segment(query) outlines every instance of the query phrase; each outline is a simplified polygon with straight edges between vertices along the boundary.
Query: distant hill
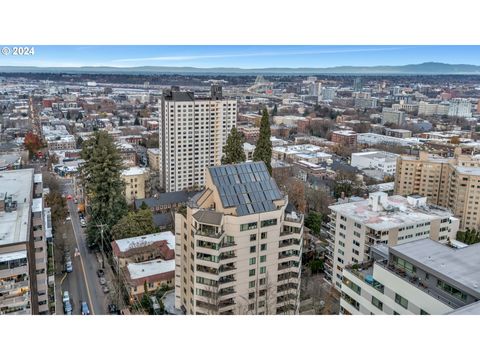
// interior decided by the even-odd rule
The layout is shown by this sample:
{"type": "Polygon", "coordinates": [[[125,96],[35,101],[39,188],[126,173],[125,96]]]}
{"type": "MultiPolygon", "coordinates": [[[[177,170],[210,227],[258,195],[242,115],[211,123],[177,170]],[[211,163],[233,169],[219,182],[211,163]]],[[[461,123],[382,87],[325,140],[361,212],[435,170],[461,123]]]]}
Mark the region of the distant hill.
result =
{"type": "Polygon", "coordinates": [[[426,62],[426,63],[397,66],[343,66],[324,68],[260,68],[256,69],[224,68],[173,67],[161,66],[121,67],[110,67],[106,66],[94,67],[89,66],[81,67],[44,67],[22,66],[0,66],[0,73],[57,73],[80,74],[177,74],[234,74],[241,75],[274,74],[279,75],[318,74],[373,75],[377,74],[392,75],[480,75],[480,66],[465,64],[450,64],[434,62],[426,62]]]}

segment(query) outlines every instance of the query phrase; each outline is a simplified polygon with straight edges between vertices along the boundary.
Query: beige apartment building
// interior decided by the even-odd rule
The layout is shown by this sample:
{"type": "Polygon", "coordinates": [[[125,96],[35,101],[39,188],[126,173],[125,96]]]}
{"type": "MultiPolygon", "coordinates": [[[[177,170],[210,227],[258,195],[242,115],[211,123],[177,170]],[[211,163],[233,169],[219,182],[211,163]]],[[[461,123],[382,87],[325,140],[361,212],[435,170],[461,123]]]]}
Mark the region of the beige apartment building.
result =
{"type": "Polygon", "coordinates": [[[148,163],[151,170],[155,171],[159,171],[160,161],[160,150],[156,148],[149,148],[151,149],[147,149],[148,163]]]}
{"type": "Polygon", "coordinates": [[[391,246],[421,239],[431,239],[445,243],[455,239],[458,228],[458,219],[454,218],[449,210],[435,205],[427,205],[427,198],[416,195],[405,197],[396,195],[390,196],[382,192],[370,193],[369,199],[338,204],[328,207],[331,211],[328,234],[328,242],[325,265],[325,277],[340,291],[342,282],[342,272],[347,265],[362,263],[370,259],[370,248],[375,245],[383,244],[391,246]]]}
{"type": "Polygon", "coordinates": [[[20,170],[6,171],[1,172],[0,183],[0,297],[0,314],[48,314],[47,261],[47,247],[44,226],[44,213],[42,193],[43,185],[41,174],[34,174],[34,169],[24,169],[20,170]]]}
{"type": "Polygon", "coordinates": [[[144,199],[149,190],[149,173],[147,168],[131,167],[121,172],[121,178],[124,182],[125,186],[125,197],[128,204],[132,204],[135,199],[144,199]]]}
{"type": "Polygon", "coordinates": [[[221,87],[217,85],[212,85],[210,97],[196,97],[193,92],[181,91],[176,87],[164,91],[161,102],[161,118],[159,130],[160,157],[159,170],[161,187],[167,192],[180,191],[205,186],[206,167],[220,165],[224,146],[232,127],[236,125],[237,109],[237,100],[224,98],[221,87]]]}
{"type": "Polygon", "coordinates": [[[418,157],[412,156],[402,156],[397,159],[397,171],[395,183],[395,193],[401,195],[419,194],[427,197],[429,203],[449,208],[460,221],[460,229],[474,228],[478,229],[480,222],[480,155],[461,155],[461,148],[457,146],[454,157],[445,158],[421,152],[418,157]]]}
{"type": "Polygon", "coordinates": [[[206,189],[194,197],[183,211],[177,212],[175,220],[176,238],[175,294],[176,307],[188,314],[297,314],[299,306],[301,259],[303,243],[303,216],[296,213],[288,203],[288,199],[279,190],[263,162],[252,162],[240,164],[211,167],[206,171],[206,189]]]}

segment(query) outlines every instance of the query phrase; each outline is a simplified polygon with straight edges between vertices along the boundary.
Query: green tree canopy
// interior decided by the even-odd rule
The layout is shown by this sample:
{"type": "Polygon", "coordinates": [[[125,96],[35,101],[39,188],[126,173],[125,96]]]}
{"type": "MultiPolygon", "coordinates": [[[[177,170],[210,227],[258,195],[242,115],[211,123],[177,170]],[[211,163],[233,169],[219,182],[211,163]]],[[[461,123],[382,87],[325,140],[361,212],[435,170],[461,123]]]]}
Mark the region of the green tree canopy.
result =
{"type": "MultiPolygon", "coordinates": [[[[120,176],[123,166],[120,154],[111,136],[106,131],[96,131],[92,137],[84,142],[81,154],[82,158],[85,162],[80,169],[80,178],[85,190],[88,201],[92,221],[89,221],[87,227],[87,239],[90,244],[99,243],[101,238],[101,229],[98,225],[106,225],[107,229],[111,229],[127,212],[128,208],[124,195],[124,183],[120,176]]],[[[104,231],[102,235],[107,236],[106,241],[109,241],[110,231],[104,231]]]]}
{"type": "Polygon", "coordinates": [[[322,216],[321,214],[317,212],[311,211],[305,219],[305,223],[304,221],[305,226],[309,228],[314,235],[319,235],[320,233],[322,221],[322,216]]]}
{"type": "Polygon", "coordinates": [[[153,221],[153,217],[152,213],[150,209],[142,209],[136,212],[130,212],[126,215],[120,219],[118,223],[112,227],[112,234],[115,239],[120,239],[139,236],[155,233],[158,230],[155,225],[153,221]]]}
{"type": "Polygon", "coordinates": [[[243,148],[243,142],[242,137],[234,125],[231,130],[226,142],[226,146],[224,148],[224,154],[222,158],[222,164],[234,164],[244,162],[246,161],[246,157],[243,148]]]}
{"type": "Polygon", "coordinates": [[[266,108],[264,108],[260,125],[260,133],[253,156],[253,161],[262,161],[265,163],[270,174],[272,174],[271,160],[272,154],[271,133],[269,121],[269,116],[268,112],[266,108]]]}

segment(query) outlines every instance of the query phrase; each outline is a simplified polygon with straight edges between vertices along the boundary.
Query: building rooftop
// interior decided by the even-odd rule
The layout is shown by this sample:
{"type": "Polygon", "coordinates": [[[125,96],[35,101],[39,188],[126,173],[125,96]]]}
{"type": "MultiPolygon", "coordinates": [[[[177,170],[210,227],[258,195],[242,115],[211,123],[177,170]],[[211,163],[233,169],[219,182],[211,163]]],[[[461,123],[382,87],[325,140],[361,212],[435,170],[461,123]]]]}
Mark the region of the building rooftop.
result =
{"type": "Polygon", "coordinates": [[[148,171],[146,168],[136,167],[131,167],[122,171],[121,174],[123,176],[137,176],[142,175],[148,171]]]}
{"type": "Polygon", "coordinates": [[[480,243],[461,248],[453,248],[429,239],[409,242],[394,246],[390,250],[391,253],[396,254],[404,258],[412,260],[429,268],[434,273],[440,274],[440,277],[449,279],[453,284],[457,284],[480,297],[480,243]]]}
{"type": "MultiPolygon", "coordinates": [[[[148,277],[149,278],[153,277],[157,275],[161,275],[170,272],[174,272],[175,268],[175,259],[171,260],[156,260],[138,263],[128,263],[127,268],[129,273],[130,279],[135,280],[140,280],[148,277]]],[[[141,283],[143,284],[143,280],[141,283]]]]}
{"type": "Polygon", "coordinates": [[[17,209],[11,212],[0,212],[0,246],[15,243],[25,242],[29,239],[30,228],[26,225],[30,224],[31,210],[30,206],[32,194],[34,169],[20,169],[22,170],[4,171],[0,173],[0,188],[2,192],[6,193],[6,196],[12,196],[12,200],[17,202],[17,209]]]}
{"type": "Polygon", "coordinates": [[[385,159],[385,161],[392,161],[390,162],[396,161],[396,160],[400,155],[397,154],[384,151],[370,151],[368,152],[363,152],[353,153],[351,157],[355,156],[359,157],[359,156],[370,159],[385,159]]]}
{"type": "Polygon", "coordinates": [[[146,246],[150,245],[156,242],[166,240],[170,249],[173,250],[175,249],[175,235],[169,231],[157,233],[134,237],[117,240],[115,242],[121,252],[125,252],[131,249],[139,247],[146,246]]]}
{"type": "Polygon", "coordinates": [[[21,259],[27,258],[27,251],[25,250],[21,251],[19,251],[7,253],[0,253],[0,262],[4,262],[21,259]]]}
{"type": "Polygon", "coordinates": [[[175,192],[162,193],[158,194],[158,198],[150,197],[152,198],[138,199],[135,200],[135,208],[140,208],[143,202],[149,207],[151,208],[163,205],[176,204],[186,203],[189,199],[198,193],[197,191],[179,191],[175,192]]]}
{"type": "Polygon", "coordinates": [[[447,315],[480,315],[480,301],[478,301],[462,307],[461,307],[446,314],[447,315]]]}
{"type": "Polygon", "coordinates": [[[223,207],[228,208],[235,207],[239,216],[276,210],[276,205],[272,202],[282,199],[283,197],[276,183],[270,175],[264,162],[251,162],[232,165],[225,165],[208,168],[210,174],[214,184],[218,190],[223,207]]]}
{"type": "Polygon", "coordinates": [[[480,176],[480,167],[472,167],[456,166],[455,168],[456,170],[459,174],[468,175],[480,176]]]}
{"type": "Polygon", "coordinates": [[[430,221],[438,218],[451,217],[452,213],[446,209],[431,205],[426,204],[419,206],[410,205],[408,198],[399,195],[387,196],[386,193],[378,192],[369,195],[379,194],[382,198],[377,211],[374,210],[370,199],[359,201],[333,205],[329,207],[331,210],[344,215],[375,230],[386,230],[392,228],[401,227],[409,224],[413,224],[430,221]]]}
{"type": "Polygon", "coordinates": [[[193,216],[198,222],[203,223],[215,225],[221,225],[222,217],[223,219],[223,214],[221,213],[210,210],[205,209],[201,209],[193,214],[193,216]]]}

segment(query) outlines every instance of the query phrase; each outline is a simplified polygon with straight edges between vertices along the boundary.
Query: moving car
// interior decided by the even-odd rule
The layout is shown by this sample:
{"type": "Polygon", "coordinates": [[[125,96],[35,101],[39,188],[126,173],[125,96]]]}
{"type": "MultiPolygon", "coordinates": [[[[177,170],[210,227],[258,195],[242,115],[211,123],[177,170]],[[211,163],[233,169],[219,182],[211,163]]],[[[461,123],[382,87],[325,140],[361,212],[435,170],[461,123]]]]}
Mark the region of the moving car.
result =
{"type": "Polygon", "coordinates": [[[65,221],[70,221],[71,219],[71,217],[69,216],[67,217],[66,217],[65,221]]]}
{"type": "Polygon", "coordinates": [[[84,315],[89,315],[90,313],[88,306],[88,304],[84,301],[82,301],[81,304],[81,314],[84,315]]]}

